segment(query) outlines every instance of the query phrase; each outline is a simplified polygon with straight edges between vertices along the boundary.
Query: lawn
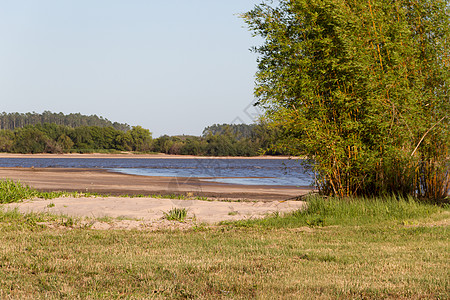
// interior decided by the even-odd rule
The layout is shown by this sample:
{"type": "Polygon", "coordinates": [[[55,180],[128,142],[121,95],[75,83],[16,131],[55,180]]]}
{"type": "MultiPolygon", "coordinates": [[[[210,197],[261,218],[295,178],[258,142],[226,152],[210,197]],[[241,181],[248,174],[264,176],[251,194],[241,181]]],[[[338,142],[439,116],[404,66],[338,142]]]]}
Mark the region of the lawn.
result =
{"type": "Polygon", "coordinates": [[[310,199],[309,210],[284,216],[274,215],[260,221],[251,221],[223,224],[216,226],[198,226],[186,231],[104,231],[76,227],[77,221],[55,216],[30,214],[26,215],[13,212],[0,212],[0,298],[43,299],[77,298],[176,299],[264,299],[285,298],[315,299],[346,298],[377,299],[382,298],[449,299],[449,269],[450,253],[448,228],[450,213],[449,208],[417,203],[413,200],[375,200],[361,199],[357,201],[310,199]],[[63,224],[58,229],[42,225],[41,221],[63,224]]]}

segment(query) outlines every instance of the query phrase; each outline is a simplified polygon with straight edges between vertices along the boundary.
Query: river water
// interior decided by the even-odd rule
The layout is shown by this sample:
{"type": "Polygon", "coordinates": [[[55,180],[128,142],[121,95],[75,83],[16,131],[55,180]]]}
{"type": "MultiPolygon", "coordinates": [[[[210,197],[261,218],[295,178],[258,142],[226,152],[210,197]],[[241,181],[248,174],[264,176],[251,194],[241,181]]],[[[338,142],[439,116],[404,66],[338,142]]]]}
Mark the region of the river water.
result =
{"type": "Polygon", "coordinates": [[[227,183],[257,185],[276,185],[299,186],[307,186],[311,185],[313,181],[311,173],[306,171],[300,160],[280,159],[216,159],[212,158],[192,159],[177,159],[163,158],[165,159],[125,158],[116,159],[110,158],[0,158],[0,167],[29,167],[44,168],[48,167],[59,168],[89,168],[104,169],[120,173],[147,176],[188,177],[211,177],[207,180],[227,183]]]}

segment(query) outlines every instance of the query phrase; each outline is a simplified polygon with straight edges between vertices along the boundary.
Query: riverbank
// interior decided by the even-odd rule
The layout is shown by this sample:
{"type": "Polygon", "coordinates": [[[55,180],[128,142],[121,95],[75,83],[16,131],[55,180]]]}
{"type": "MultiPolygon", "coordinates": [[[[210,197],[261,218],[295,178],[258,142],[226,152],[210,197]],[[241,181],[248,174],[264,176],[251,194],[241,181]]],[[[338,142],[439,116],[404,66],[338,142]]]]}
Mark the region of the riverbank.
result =
{"type": "Polygon", "coordinates": [[[281,201],[303,195],[311,191],[310,187],[275,186],[230,184],[206,181],[208,177],[197,178],[187,177],[138,176],[112,172],[100,169],[54,168],[21,168],[0,168],[0,178],[7,178],[21,182],[41,191],[53,191],[84,192],[114,195],[151,195],[158,194],[162,195],[173,194],[178,194],[198,196],[220,199],[271,201],[281,201]]]}

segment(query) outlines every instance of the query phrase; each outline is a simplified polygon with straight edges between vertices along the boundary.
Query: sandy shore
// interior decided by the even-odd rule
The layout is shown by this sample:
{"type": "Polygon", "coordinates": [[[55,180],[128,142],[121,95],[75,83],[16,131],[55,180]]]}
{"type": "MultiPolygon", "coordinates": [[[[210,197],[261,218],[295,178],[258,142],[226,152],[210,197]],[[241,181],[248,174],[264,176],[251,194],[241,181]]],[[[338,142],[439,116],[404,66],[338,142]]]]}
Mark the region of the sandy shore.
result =
{"type": "Polygon", "coordinates": [[[37,199],[6,205],[0,205],[0,208],[9,209],[17,208],[22,212],[47,212],[92,219],[86,223],[93,229],[134,229],[187,228],[202,222],[213,224],[222,221],[255,218],[259,218],[275,212],[289,212],[303,207],[304,202],[288,200],[307,193],[312,189],[305,187],[237,185],[204,181],[208,178],[188,178],[152,177],[122,174],[98,169],[33,168],[0,168],[0,178],[8,178],[20,181],[42,191],[68,191],[93,192],[112,195],[108,197],[75,198],[71,197],[48,200],[37,199]],[[181,200],[146,198],[136,198],[114,197],[123,194],[134,195],[141,194],[145,195],[160,194],[182,194],[192,196],[203,196],[220,201],[181,200]],[[190,221],[185,223],[171,222],[163,219],[163,213],[175,207],[187,208],[190,221]],[[91,221],[101,217],[120,218],[113,221],[91,221]]]}
{"type": "Polygon", "coordinates": [[[263,201],[286,200],[307,193],[312,189],[305,187],[238,185],[205,181],[206,178],[164,177],[137,176],[111,172],[99,169],[53,168],[0,168],[0,178],[8,178],[20,181],[42,191],[70,191],[87,192],[116,195],[186,194],[223,199],[246,199],[263,201]]]}

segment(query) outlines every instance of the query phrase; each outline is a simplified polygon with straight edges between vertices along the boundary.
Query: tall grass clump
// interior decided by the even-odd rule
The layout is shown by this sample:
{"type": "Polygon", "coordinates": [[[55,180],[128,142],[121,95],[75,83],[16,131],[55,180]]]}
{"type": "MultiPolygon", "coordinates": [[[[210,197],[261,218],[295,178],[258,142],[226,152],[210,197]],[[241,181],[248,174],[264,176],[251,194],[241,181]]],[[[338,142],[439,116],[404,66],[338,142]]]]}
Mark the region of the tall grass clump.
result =
{"type": "Polygon", "coordinates": [[[185,208],[173,208],[167,212],[164,212],[164,218],[168,220],[175,221],[184,222],[184,221],[187,216],[187,209],[185,208]]]}
{"type": "Polygon", "coordinates": [[[27,185],[22,184],[20,181],[16,182],[9,179],[0,181],[0,204],[4,204],[9,203],[18,202],[25,199],[28,199],[39,196],[39,192],[38,192],[27,185]]]}
{"type": "Polygon", "coordinates": [[[400,221],[411,219],[428,217],[432,214],[439,211],[441,208],[435,205],[425,204],[410,196],[406,197],[391,196],[389,197],[378,197],[374,198],[364,197],[343,199],[335,197],[331,197],[327,199],[316,197],[309,199],[306,211],[296,211],[293,215],[299,217],[306,217],[317,216],[325,219],[331,224],[347,224],[354,225],[370,223],[378,223],[391,220],[400,221]]]}
{"type": "Polygon", "coordinates": [[[239,227],[248,227],[259,226],[271,228],[289,228],[306,226],[313,227],[318,227],[334,225],[346,225],[355,226],[371,224],[369,225],[375,225],[387,222],[402,222],[414,219],[427,218],[447,208],[437,205],[424,203],[412,197],[405,198],[396,196],[371,198],[367,197],[349,198],[330,197],[326,198],[319,196],[308,197],[306,208],[290,213],[283,215],[278,214],[261,219],[257,219],[233,222],[229,222],[239,227]]]}

